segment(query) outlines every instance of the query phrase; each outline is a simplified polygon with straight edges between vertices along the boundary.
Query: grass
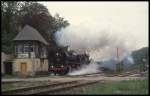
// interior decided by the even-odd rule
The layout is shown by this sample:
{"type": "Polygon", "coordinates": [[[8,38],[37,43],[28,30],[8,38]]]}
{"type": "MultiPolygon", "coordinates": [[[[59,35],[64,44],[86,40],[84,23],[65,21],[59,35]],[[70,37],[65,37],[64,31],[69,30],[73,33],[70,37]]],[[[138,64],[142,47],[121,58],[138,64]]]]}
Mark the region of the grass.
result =
{"type": "Polygon", "coordinates": [[[6,79],[13,78],[16,76],[10,75],[3,75],[2,78],[6,79]]]}
{"type": "MultiPolygon", "coordinates": [[[[93,94],[102,94],[100,95],[105,94],[136,94],[147,95],[148,93],[148,79],[144,80],[134,80],[118,81],[114,81],[102,83],[98,83],[91,85],[87,86],[83,86],[83,87],[72,90],[70,90],[69,94],[81,94],[85,95],[84,94],[88,95],[93,94]]],[[[1,84],[2,90],[2,91],[6,90],[15,89],[19,87],[32,86],[39,84],[44,84],[47,82],[38,81],[40,82],[36,81],[38,82],[24,82],[16,83],[6,84],[8,83],[4,84],[1,84]]]]}
{"type": "Polygon", "coordinates": [[[80,93],[83,94],[148,94],[148,80],[129,80],[127,81],[111,82],[104,84],[106,83],[102,84],[100,83],[93,85],[89,86],[91,87],[84,88],[84,90],[80,93]]]}
{"type": "Polygon", "coordinates": [[[20,82],[8,83],[4,83],[6,84],[2,83],[1,85],[2,91],[14,89],[24,87],[34,86],[41,85],[48,84],[51,82],[41,81],[22,81],[24,82],[20,82]]]}
{"type": "Polygon", "coordinates": [[[17,88],[15,87],[14,84],[1,84],[2,91],[13,89],[17,88]]]}

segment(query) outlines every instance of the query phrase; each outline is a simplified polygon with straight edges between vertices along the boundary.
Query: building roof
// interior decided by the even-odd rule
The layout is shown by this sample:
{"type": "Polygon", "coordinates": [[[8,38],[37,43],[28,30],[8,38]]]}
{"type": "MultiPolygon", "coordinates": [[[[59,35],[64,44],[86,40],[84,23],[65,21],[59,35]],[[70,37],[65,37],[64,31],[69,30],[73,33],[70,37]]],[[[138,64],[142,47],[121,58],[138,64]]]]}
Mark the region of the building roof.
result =
{"type": "Polygon", "coordinates": [[[48,43],[46,41],[40,34],[37,30],[32,27],[28,25],[27,25],[21,30],[22,31],[18,33],[18,34],[14,39],[14,41],[29,40],[31,40],[40,41],[40,42],[45,44],[48,45],[48,43]]]}

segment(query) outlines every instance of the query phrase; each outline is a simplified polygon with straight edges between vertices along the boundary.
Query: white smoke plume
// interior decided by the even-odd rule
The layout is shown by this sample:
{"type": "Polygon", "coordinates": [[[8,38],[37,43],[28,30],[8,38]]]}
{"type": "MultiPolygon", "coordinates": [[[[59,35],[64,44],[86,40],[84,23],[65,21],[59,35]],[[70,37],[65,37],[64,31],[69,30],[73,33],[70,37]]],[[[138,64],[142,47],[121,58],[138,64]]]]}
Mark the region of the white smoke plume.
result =
{"type": "MultiPolygon", "coordinates": [[[[130,37],[129,35],[131,34],[125,34],[128,33],[122,30],[124,29],[115,30],[118,28],[110,25],[107,21],[107,23],[93,23],[93,25],[90,21],[90,23],[86,22],[88,23],[83,23],[77,26],[73,25],[70,26],[60,31],[56,32],[55,37],[57,44],[61,46],[68,46],[70,50],[73,50],[77,52],[78,53],[88,53],[93,60],[96,61],[96,60],[101,61],[106,61],[105,64],[105,66],[109,65],[109,68],[114,69],[115,69],[116,60],[118,59],[119,61],[123,60],[124,57],[128,55],[125,54],[130,54],[130,52],[134,49],[136,45],[132,42],[133,38],[128,38],[130,37]],[[118,52],[119,58],[117,58],[117,49],[118,47],[118,52]],[[114,61],[114,63],[111,62],[114,61]]],[[[97,63],[92,63],[87,66],[81,66],[83,67],[79,70],[69,73],[71,75],[77,75],[82,74],[93,73],[98,72],[99,65],[95,64],[97,63]]]]}
{"type": "Polygon", "coordinates": [[[134,61],[131,55],[129,54],[128,54],[124,55],[124,57],[122,58],[122,62],[118,62],[117,59],[118,58],[112,58],[105,60],[102,61],[101,67],[102,67],[112,70],[116,70],[116,64],[118,63],[122,63],[123,65],[124,70],[128,69],[130,66],[130,65],[134,64],[134,61]]]}
{"type": "MultiPolygon", "coordinates": [[[[101,64],[99,64],[95,62],[93,62],[88,65],[84,65],[79,69],[71,72],[67,75],[81,75],[95,73],[101,72],[100,68],[102,68],[100,67],[106,68],[110,70],[116,70],[116,65],[118,62],[116,58],[112,58],[105,60],[101,61],[100,60],[101,64]]],[[[127,70],[130,66],[130,65],[134,64],[134,61],[131,55],[129,54],[125,54],[127,55],[123,58],[122,62],[123,60],[123,70],[127,70]]]]}
{"type": "Polygon", "coordinates": [[[69,73],[68,75],[81,75],[93,73],[96,73],[100,71],[99,68],[100,66],[97,64],[93,62],[94,63],[92,63],[88,65],[83,65],[81,68],[81,69],[76,70],[69,73]]]}
{"type": "Polygon", "coordinates": [[[136,64],[134,62],[134,60],[131,55],[126,55],[124,59],[123,60],[124,69],[128,69],[128,66],[129,68],[132,64],[136,64]]]}
{"type": "Polygon", "coordinates": [[[115,56],[116,56],[116,51],[117,47],[119,50],[119,54],[121,60],[124,56],[124,53],[130,53],[130,52],[135,44],[133,46],[133,41],[132,43],[131,38],[126,38],[131,34],[126,34],[126,36],[124,31],[119,32],[118,30],[114,29],[111,26],[105,26],[110,24],[104,24],[98,23],[100,24],[95,23],[91,24],[90,22],[90,25],[84,23],[77,26],[73,25],[72,25],[66,28],[61,30],[61,31],[56,32],[55,36],[57,44],[61,46],[70,46],[68,47],[72,50],[74,50],[79,53],[83,53],[85,52],[91,55],[90,56],[90,57],[95,60],[98,59],[98,60],[101,59],[111,58],[115,56]]]}

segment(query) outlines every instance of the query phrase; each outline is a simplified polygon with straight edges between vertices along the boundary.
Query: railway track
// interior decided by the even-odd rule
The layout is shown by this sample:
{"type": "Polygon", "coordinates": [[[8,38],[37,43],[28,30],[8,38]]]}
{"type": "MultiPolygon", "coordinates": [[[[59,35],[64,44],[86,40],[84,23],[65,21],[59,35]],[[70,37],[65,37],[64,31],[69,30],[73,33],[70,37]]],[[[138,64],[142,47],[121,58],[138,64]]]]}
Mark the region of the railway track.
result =
{"type": "Polygon", "coordinates": [[[101,82],[99,81],[81,81],[67,85],[63,86],[59,86],[51,89],[52,90],[47,89],[49,90],[42,90],[44,91],[37,93],[40,94],[58,94],[67,90],[67,91],[72,89],[75,88],[83,86],[85,86],[96,83],[101,82]]]}
{"type": "Polygon", "coordinates": [[[132,71],[126,72],[118,74],[115,74],[109,77],[111,77],[115,76],[122,77],[129,76],[133,76],[134,74],[138,75],[137,74],[141,75],[140,74],[138,71],[134,70],[132,71]]]}
{"type": "MultiPolygon", "coordinates": [[[[28,95],[43,94],[51,94],[55,93],[53,94],[60,92],[60,93],[66,90],[72,89],[73,88],[87,85],[95,83],[100,82],[100,79],[99,81],[87,80],[74,80],[74,81],[58,82],[53,82],[45,84],[41,85],[43,84],[40,84],[35,86],[31,86],[25,87],[14,89],[3,91],[2,90],[2,94],[7,95],[16,95],[21,94],[19,95],[23,94],[26,95],[30,94],[28,95]]],[[[117,76],[118,77],[133,76],[136,75],[134,76],[138,76],[140,74],[136,71],[131,71],[133,72],[126,72],[118,74],[115,74],[107,77],[113,77],[117,76]]],[[[101,73],[101,72],[99,73],[89,74],[74,76],[69,76],[70,77],[91,77],[91,76],[93,77],[105,75],[101,73]]],[[[63,76],[65,77],[63,78],[67,77],[69,77],[67,76],[63,76]]]]}
{"type": "Polygon", "coordinates": [[[3,84],[7,84],[16,83],[24,82],[22,81],[2,81],[3,84]]]}
{"type": "Polygon", "coordinates": [[[23,95],[21,94],[26,95],[41,94],[49,94],[59,92],[65,90],[67,90],[71,88],[82,86],[92,84],[97,82],[99,81],[83,81],[75,80],[77,81],[72,81],[62,82],[56,83],[45,85],[35,86],[29,87],[19,88],[11,90],[3,91],[2,92],[3,95],[23,95]]]}
{"type": "Polygon", "coordinates": [[[35,91],[33,90],[37,91],[37,90],[42,88],[46,88],[59,85],[60,84],[65,84],[74,82],[76,81],[72,81],[68,82],[58,82],[60,83],[56,82],[50,84],[46,84],[40,85],[40,84],[35,86],[31,86],[18,88],[4,91],[2,91],[2,94],[9,94],[7,95],[12,94],[28,94],[28,91],[35,91]]]}
{"type": "Polygon", "coordinates": [[[126,72],[115,74],[108,74],[108,75],[103,72],[94,73],[81,75],[73,75],[61,76],[64,77],[76,77],[74,78],[79,77],[89,77],[102,76],[114,77],[115,76],[121,77],[128,76],[136,74],[139,75],[140,73],[139,72],[134,70],[135,71],[126,72]]]}
{"type": "Polygon", "coordinates": [[[93,73],[81,75],[67,75],[67,77],[85,77],[98,75],[104,75],[104,73],[103,72],[99,72],[97,73],[93,73]]]}

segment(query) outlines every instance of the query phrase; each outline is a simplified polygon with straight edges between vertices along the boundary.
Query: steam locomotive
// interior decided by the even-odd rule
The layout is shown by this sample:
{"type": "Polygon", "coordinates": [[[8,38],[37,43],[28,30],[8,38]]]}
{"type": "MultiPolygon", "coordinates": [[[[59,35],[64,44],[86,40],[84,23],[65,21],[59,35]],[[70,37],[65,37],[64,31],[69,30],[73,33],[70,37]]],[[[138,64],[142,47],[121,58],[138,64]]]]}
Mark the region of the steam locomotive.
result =
{"type": "Polygon", "coordinates": [[[51,74],[55,74],[64,75],[74,70],[76,70],[80,68],[81,66],[81,65],[90,63],[89,56],[86,54],[76,54],[75,52],[67,51],[64,50],[59,48],[60,49],[54,50],[53,49],[50,53],[49,51],[49,59],[48,57],[49,61],[49,73],[51,74]]]}

